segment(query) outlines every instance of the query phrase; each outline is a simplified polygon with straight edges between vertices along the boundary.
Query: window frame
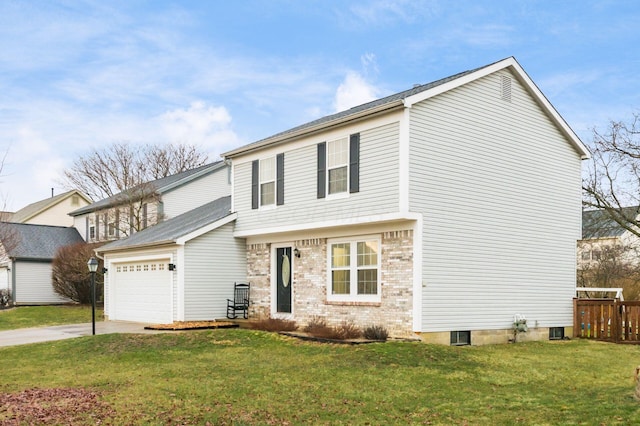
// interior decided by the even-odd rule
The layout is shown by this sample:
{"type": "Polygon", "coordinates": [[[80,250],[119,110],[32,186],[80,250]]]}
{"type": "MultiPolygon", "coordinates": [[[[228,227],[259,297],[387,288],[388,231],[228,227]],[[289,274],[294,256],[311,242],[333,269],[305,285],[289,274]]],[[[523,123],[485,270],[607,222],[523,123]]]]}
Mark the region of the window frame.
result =
{"type": "Polygon", "coordinates": [[[326,198],[341,198],[348,197],[350,192],[350,136],[348,135],[326,142],[326,174],[325,178],[326,198]],[[342,169],[345,168],[345,190],[337,192],[331,193],[330,176],[332,170],[342,169]],[[330,167],[330,147],[339,142],[344,142],[346,154],[346,161],[330,167]]]}
{"type": "Polygon", "coordinates": [[[455,330],[450,332],[450,346],[471,346],[471,330],[455,330]],[[465,341],[460,339],[462,335],[466,337],[465,341]]]}
{"type": "Polygon", "coordinates": [[[92,240],[96,239],[96,226],[94,225],[90,225],[89,228],[89,239],[92,240]]]}
{"type": "Polygon", "coordinates": [[[277,201],[277,159],[275,155],[273,156],[260,159],[258,165],[258,209],[270,209],[275,208],[277,201]],[[273,183],[273,202],[268,204],[262,204],[263,188],[262,190],[263,184],[273,183]],[[273,161],[273,175],[271,180],[262,180],[262,174],[264,169],[263,164],[267,161],[273,161]]]}
{"type": "Polygon", "coordinates": [[[359,236],[327,239],[327,277],[326,298],[328,302],[359,302],[380,303],[382,289],[381,276],[382,254],[381,235],[364,235],[359,236]],[[367,265],[363,267],[358,266],[358,243],[364,242],[376,242],[377,246],[377,262],[375,266],[371,265],[367,265]],[[358,294],[358,270],[371,270],[376,269],[376,277],[377,283],[376,294],[358,294]],[[350,290],[348,294],[332,294],[332,282],[333,270],[348,270],[350,279],[350,290]],[[332,264],[332,252],[333,245],[349,243],[350,262],[348,267],[338,267],[334,268],[332,264]]]}

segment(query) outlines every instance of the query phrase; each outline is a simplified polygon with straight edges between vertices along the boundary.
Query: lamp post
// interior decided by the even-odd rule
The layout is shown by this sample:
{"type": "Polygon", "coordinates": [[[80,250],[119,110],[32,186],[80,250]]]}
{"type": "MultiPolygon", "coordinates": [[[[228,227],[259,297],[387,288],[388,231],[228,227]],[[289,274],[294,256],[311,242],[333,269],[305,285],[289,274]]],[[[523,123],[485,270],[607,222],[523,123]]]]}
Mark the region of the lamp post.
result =
{"type": "Polygon", "coordinates": [[[91,257],[87,263],[87,265],[91,274],[91,288],[92,310],[92,335],[95,335],[95,307],[96,297],[95,280],[95,276],[98,266],[98,262],[95,257],[91,257]]]}

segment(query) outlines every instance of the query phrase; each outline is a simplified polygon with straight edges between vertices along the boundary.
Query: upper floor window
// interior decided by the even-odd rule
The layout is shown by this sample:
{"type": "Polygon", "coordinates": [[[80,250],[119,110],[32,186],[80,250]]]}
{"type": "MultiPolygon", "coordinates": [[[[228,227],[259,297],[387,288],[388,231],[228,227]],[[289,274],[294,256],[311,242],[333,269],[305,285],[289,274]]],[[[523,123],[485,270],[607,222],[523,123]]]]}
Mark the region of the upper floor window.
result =
{"type": "Polygon", "coordinates": [[[360,145],[360,134],[356,133],[346,137],[331,141],[318,144],[317,149],[317,198],[324,198],[328,195],[352,193],[359,192],[359,167],[360,145]]]}
{"type": "Polygon", "coordinates": [[[348,182],[349,148],[348,140],[346,137],[338,140],[327,142],[327,163],[328,185],[328,194],[334,194],[343,192],[347,192],[348,182]]]}
{"type": "Polygon", "coordinates": [[[260,160],[260,206],[272,205],[275,204],[276,171],[275,157],[260,160]]]}
{"type": "Polygon", "coordinates": [[[376,237],[365,237],[358,239],[348,240],[344,239],[329,241],[329,255],[328,263],[330,273],[326,298],[330,301],[359,301],[380,302],[380,282],[379,278],[380,264],[380,240],[376,237]]]}
{"type": "Polygon", "coordinates": [[[263,207],[284,204],[284,154],[282,153],[272,157],[260,160],[254,160],[252,163],[252,209],[256,209],[263,207]]]}
{"type": "Polygon", "coordinates": [[[89,227],[89,238],[92,240],[96,238],[95,225],[94,227],[93,225],[89,227]]]}

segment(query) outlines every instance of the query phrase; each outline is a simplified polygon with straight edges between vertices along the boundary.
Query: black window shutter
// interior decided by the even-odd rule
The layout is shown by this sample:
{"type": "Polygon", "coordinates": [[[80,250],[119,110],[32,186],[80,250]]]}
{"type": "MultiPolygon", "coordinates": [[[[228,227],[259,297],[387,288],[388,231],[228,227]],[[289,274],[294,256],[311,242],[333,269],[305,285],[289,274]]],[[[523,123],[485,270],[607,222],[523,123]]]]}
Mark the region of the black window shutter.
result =
{"type": "Polygon", "coordinates": [[[259,160],[254,160],[252,163],[252,209],[258,209],[259,205],[259,160]]]}
{"type": "Polygon", "coordinates": [[[361,134],[358,133],[350,135],[350,168],[349,185],[349,189],[350,193],[355,193],[359,192],[359,169],[360,135],[361,134]]]}
{"type": "Polygon", "coordinates": [[[276,205],[284,205],[284,153],[276,155],[276,205]]]}
{"type": "Polygon", "coordinates": [[[86,230],[85,235],[85,241],[89,241],[89,219],[88,215],[85,219],[85,226],[86,230]]]}
{"type": "Polygon", "coordinates": [[[115,214],[115,224],[114,222],[115,230],[115,237],[118,238],[120,237],[120,228],[119,230],[120,222],[120,212],[119,208],[117,208],[115,214]]]}
{"type": "Polygon", "coordinates": [[[322,142],[317,145],[317,198],[325,198],[326,194],[326,142],[322,142]]]}

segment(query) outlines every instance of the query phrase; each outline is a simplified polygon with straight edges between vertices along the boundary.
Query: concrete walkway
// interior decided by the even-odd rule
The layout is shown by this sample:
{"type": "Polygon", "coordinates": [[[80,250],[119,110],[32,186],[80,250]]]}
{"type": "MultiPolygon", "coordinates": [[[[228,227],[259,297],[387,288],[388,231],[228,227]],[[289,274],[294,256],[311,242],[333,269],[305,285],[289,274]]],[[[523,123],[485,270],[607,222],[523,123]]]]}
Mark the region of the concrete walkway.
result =
{"type": "MultiPolygon", "coordinates": [[[[0,347],[60,340],[84,336],[88,336],[92,334],[92,323],[82,323],[80,324],[74,324],[33,328],[29,328],[4,331],[0,331],[0,347]]],[[[144,327],[149,324],[118,321],[102,321],[96,323],[96,334],[128,333],[141,334],[153,334],[163,332],[156,330],[145,330],[144,327]]]]}

